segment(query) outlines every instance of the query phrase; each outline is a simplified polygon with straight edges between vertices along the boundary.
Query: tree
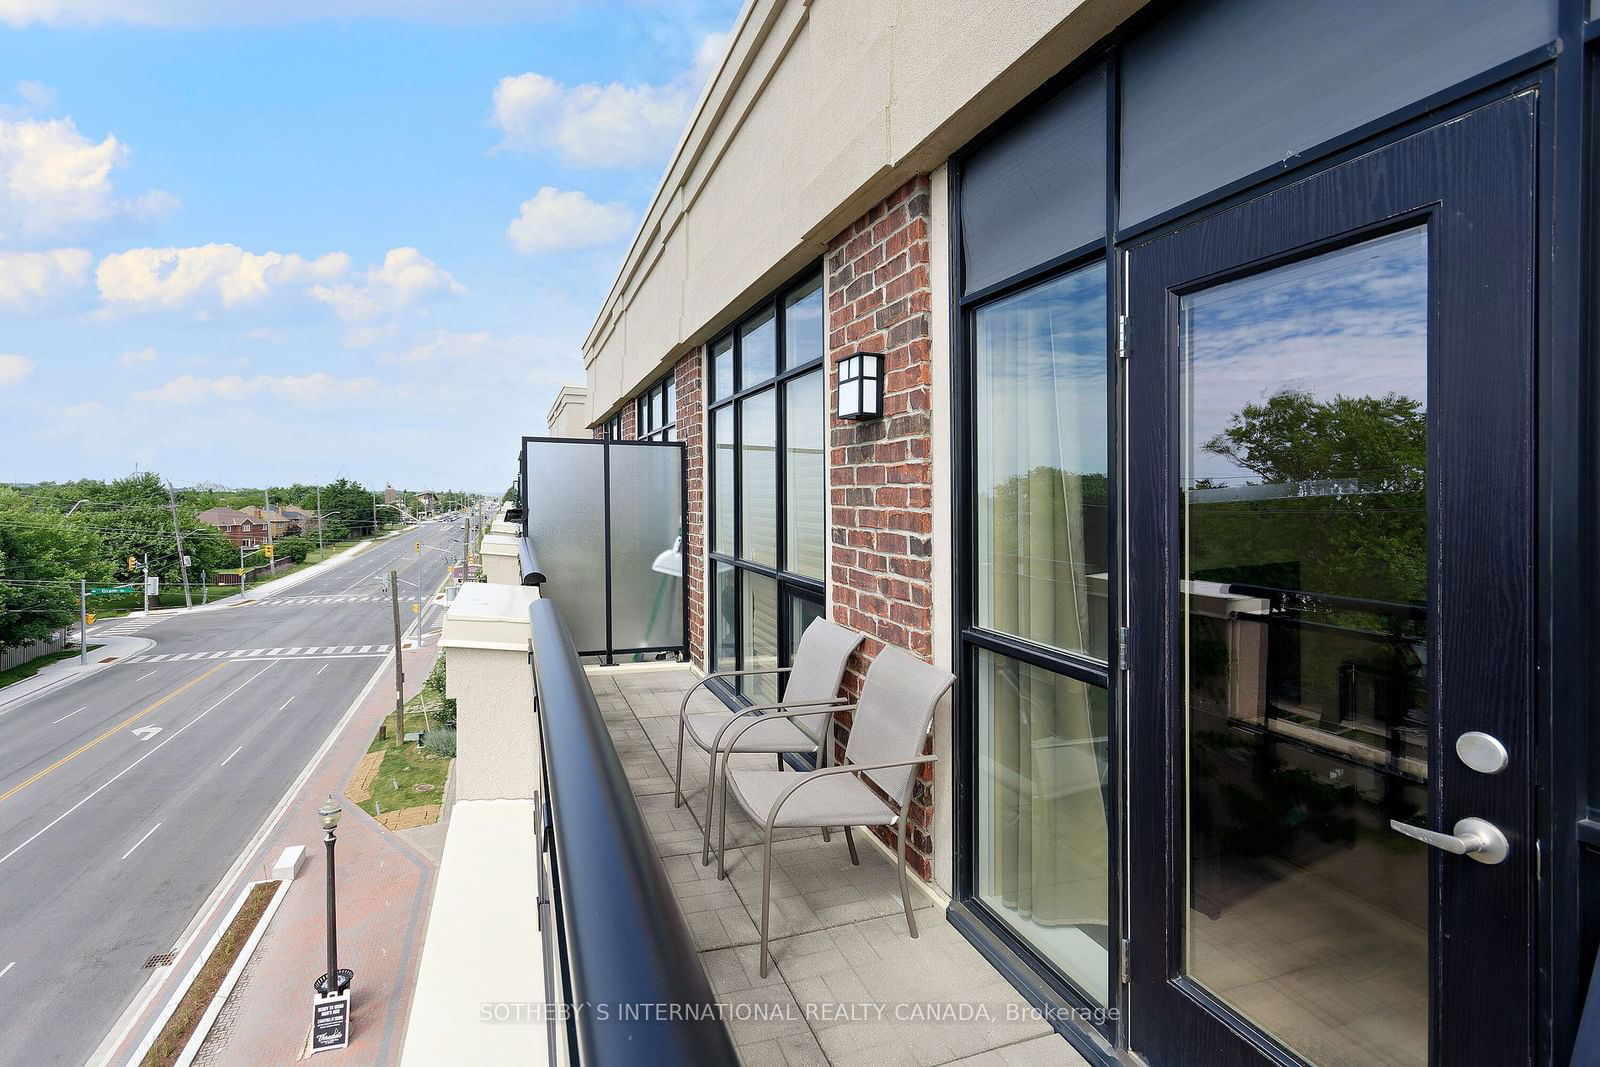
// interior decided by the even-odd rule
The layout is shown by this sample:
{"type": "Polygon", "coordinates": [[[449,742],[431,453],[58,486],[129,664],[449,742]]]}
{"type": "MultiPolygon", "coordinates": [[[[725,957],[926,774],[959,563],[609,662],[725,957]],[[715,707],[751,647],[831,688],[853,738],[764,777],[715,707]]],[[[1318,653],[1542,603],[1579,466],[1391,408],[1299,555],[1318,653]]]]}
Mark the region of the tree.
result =
{"type": "Polygon", "coordinates": [[[1424,603],[1426,576],[1426,415],[1419,401],[1392,392],[1383,396],[1338,396],[1322,402],[1306,392],[1290,390],[1241,408],[1222,431],[1205,442],[1203,449],[1261,477],[1260,484],[1285,486],[1285,493],[1260,500],[1194,500],[1189,509],[1191,575],[1221,581],[1239,581],[1402,604],[1424,603]],[[1256,570],[1253,576],[1236,570],[1240,563],[1256,570]]]}
{"type": "Polygon", "coordinates": [[[349,531],[369,533],[373,530],[372,508],[375,494],[359,484],[348,479],[342,478],[322,488],[322,503],[325,514],[337,513],[337,520],[347,525],[349,531]]]}
{"type": "Polygon", "coordinates": [[[299,563],[306,561],[312,546],[311,542],[303,536],[295,535],[290,535],[277,540],[275,547],[275,554],[277,558],[299,563]]]}
{"type": "Polygon", "coordinates": [[[0,649],[19,647],[47,637],[78,620],[80,579],[94,584],[111,580],[111,569],[105,559],[98,535],[69,520],[54,506],[55,500],[31,500],[14,490],[0,487],[0,649]]]}

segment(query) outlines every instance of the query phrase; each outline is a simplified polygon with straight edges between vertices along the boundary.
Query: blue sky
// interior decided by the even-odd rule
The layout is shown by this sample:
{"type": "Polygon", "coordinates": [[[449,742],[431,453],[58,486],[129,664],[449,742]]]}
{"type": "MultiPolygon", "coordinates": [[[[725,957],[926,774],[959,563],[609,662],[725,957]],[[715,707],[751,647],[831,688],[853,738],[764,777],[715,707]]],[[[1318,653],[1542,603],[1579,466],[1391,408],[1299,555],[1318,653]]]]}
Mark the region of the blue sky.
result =
{"type": "Polygon", "coordinates": [[[279,0],[271,5],[208,0],[0,0],[0,482],[119,476],[139,465],[182,483],[255,484],[330,480],[338,470],[372,484],[500,489],[510,478],[518,434],[540,432],[557,385],[583,382],[579,346],[739,8],[736,0],[279,0]]]}

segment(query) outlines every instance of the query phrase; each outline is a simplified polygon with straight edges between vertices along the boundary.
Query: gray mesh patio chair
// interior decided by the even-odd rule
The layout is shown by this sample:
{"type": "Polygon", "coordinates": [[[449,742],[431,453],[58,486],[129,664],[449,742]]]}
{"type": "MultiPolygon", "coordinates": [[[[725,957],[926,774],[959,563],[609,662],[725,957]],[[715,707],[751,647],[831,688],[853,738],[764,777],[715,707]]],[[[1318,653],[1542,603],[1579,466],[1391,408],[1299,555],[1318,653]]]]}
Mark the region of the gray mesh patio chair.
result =
{"type": "MultiPolygon", "coordinates": [[[[892,646],[881,651],[869,668],[858,703],[845,709],[856,713],[842,764],[799,773],[723,767],[720,779],[714,781],[721,793],[718,852],[718,877],[725,878],[727,794],[731,785],[734,799],[749,817],[763,825],[760,964],[762,977],[767,975],[769,915],[773,833],[778,827],[843,827],[852,862],[860,865],[849,827],[897,824],[897,848],[902,902],[911,937],[918,936],[909,896],[905,844],[908,808],[916,767],[936,761],[935,755],[922,755],[937,703],[956,679],[950,674],[892,646]],[[875,786],[893,802],[887,802],[871,787],[875,786]]],[[[730,744],[739,744],[738,732],[751,726],[736,726],[730,744]]],[[[799,713],[777,712],[772,717],[799,713]]]]}
{"type": "Polygon", "coordinates": [[[685,692],[680,708],[675,775],[675,808],[683,804],[683,756],[685,735],[710,756],[705,826],[703,833],[702,865],[709,864],[710,829],[718,753],[725,762],[732,751],[777,754],[780,768],[783,754],[793,752],[813,753],[821,766],[826,757],[826,739],[831,731],[831,708],[849,703],[838,694],[848,658],[863,639],[863,635],[818,617],[804,631],[790,667],[717,672],[706,676],[685,692]],[[783,702],[746,708],[736,713],[722,711],[691,714],[686,709],[694,690],[713,679],[770,674],[789,674],[783,702]],[[738,721],[747,724],[733,745],[721,743],[727,728],[738,721]],[[793,716],[777,718],[767,713],[792,710],[793,716]]]}

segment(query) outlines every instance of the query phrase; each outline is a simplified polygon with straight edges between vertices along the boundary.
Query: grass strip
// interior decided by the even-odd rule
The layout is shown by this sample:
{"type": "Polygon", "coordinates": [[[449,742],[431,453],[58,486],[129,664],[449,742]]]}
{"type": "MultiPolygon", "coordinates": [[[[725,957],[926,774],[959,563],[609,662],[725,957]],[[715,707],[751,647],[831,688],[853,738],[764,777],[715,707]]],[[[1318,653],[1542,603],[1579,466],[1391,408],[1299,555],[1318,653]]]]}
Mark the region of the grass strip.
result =
{"type": "MultiPolygon", "coordinates": [[[[383,759],[371,785],[371,795],[358,803],[369,815],[394,815],[410,808],[441,804],[451,759],[433,755],[421,749],[414,741],[408,744],[393,736],[392,714],[386,718],[387,736],[380,739],[376,735],[367,752],[383,751],[383,759]]],[[[435,693],[425,690],[407,702],[404,718],[406,732],[420,732],[438,724],[435,714],[441,702],[435,693]]]]}
{"type": "Polygon", "coordinates": [[[261,918],[280,883],[271,881],[255,884],[198,974],[142,1061],[142,1067],[169,1067],[177,1061],[214,997],[261,918]]]}
{"type": "MultiPolygon", "coordinates": [[[[79,653],[78,647],[69,647],[63,650],[47,654],[0,672],[0,689],[33,676],[46,666],[66,659],[78,657],[79,653]]],[[[91,653],[104,646],[100,644],[91,644],[87,650],[91,653]]]]}

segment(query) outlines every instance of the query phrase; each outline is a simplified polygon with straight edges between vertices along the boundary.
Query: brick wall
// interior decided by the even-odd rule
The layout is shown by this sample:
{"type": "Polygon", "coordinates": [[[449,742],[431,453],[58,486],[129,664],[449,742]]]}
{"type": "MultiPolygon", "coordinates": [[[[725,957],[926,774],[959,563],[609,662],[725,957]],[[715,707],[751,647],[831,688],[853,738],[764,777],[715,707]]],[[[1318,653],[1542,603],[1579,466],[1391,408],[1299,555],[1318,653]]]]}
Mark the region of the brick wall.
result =
{"type": "Polygon", "coordinates": [[[621,440],[637,440],[637,400],[630,400],[625,402],[622,413],[621,440]]]}
{"type": "Polygon", "coordinates": [[[704,559],[706,522],[705,413],[702,404],[703,376],[703,347],[678,360],[674,371],[676,399],[675,436],[686,445],[686,480],[687,512],[685,516],[686,538],[684,549],[688,556],[689,647],[691,660],[706,665],[706,604],[704,559]]]}
{"type": "MultiPolygon", "coordinates": [[[[870,660],[888,643],[932,660],[932,516],[930,376],[930,183],[920,176],[891,194],[831,242],[825,260],[828,294],[828,341],[832,618],[869,636],[847,670],[845,690],[856,696],[870,660]],[[861,349],[885,354],[884,418],[859,422],[841,420],[831,414],[837,383],[837,360],[861,349]]],[[[914,788],[908,859],[925,879],[931,878],[931,767],[923,767],[914,788]]],[[[875,832],[893,848],[894,834],[881,827],[875,832]]],[[[849,729],[841,726],[841,745],[849,729]]]]}

